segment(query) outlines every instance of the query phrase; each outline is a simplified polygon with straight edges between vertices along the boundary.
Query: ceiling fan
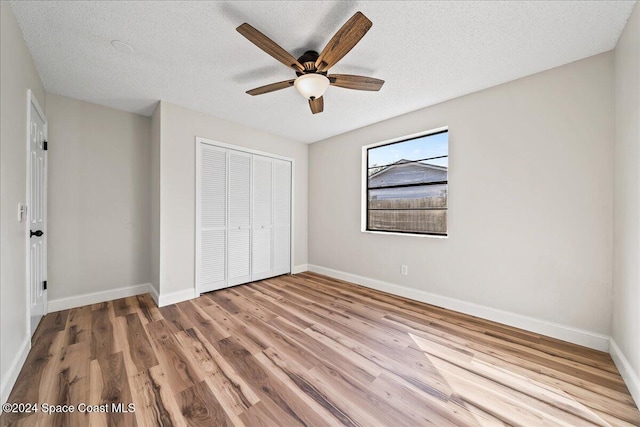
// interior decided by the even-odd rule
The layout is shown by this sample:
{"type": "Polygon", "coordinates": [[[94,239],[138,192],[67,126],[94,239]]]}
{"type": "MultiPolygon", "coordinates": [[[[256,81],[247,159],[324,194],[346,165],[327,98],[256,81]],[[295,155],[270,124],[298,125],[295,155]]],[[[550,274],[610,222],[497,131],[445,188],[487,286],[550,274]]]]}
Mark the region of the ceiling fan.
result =
{"type": "Polygon", "coordinates": [[[262,33],[247,23],[240,25],[237,31],[262,50],[296,72],[297,78],[270,84],[247,91],[249,95],[255,96],[294,86],[302,96],[308,99],[311,110],[313,114],[322,112],[324,106],[323,95],[329,85],[350,89],[370,91],[378,91],[385,84],[383,80],[363,76],[342,74],[327,74],[329,69],[348,53],[362,38],[372,26],[372,22],[360,12],[356,12],[339,30],[320,53],[309,50],[297,59],[262,33]]]}

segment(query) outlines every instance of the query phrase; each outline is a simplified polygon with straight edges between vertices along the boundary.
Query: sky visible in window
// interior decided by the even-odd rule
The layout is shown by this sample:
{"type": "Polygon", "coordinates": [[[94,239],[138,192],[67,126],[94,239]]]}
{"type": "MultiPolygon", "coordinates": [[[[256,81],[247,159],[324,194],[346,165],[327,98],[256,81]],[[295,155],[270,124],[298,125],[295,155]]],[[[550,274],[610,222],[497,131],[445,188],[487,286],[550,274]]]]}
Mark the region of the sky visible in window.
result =
{"type": "MultiPolygon", "coordinates": [[[[388,165],[402,159],[409,160],[416,160],[433,157],[448,155],[448,132],[444,132],[438,134],[426,136],[399,143],[392,144],[368,150],[369,160],[369,167],[388,165]]],[[[425,163],[448,167],[448,157],[426,161],[425,163]]]]}

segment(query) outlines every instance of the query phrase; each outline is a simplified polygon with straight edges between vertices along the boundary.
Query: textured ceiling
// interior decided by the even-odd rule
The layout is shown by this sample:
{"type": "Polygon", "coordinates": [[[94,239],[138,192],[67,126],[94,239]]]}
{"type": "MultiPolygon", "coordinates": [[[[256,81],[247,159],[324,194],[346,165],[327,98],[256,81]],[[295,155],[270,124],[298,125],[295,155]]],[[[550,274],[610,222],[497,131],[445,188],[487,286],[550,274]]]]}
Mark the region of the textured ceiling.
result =
{"type": "Polygon", "coordinates": [[[314,142],[411,111],[613,49],[634,5],[633,1],[396,2],[181,2],[15,1],[12,6],[47,91],[150,116],[156,102],[160,99],[297,141],[314,142]],[[292,88],[254,97],[243,93],[248,89],[295,77],[294,73],[246,40],[234,28],[247,21],[297,57],[309,49],[320,51],[342,24],[359,9],[373,22],[373,28],[330,72],[367,75],[387,81],[380,92],[366,92],[330,87],[325,95],[325,112],[312,116],[306,100],[292,88]],[[110,43],[115,38],[133,46],[136,53],[128,54],[114,49],[110,43]]]}

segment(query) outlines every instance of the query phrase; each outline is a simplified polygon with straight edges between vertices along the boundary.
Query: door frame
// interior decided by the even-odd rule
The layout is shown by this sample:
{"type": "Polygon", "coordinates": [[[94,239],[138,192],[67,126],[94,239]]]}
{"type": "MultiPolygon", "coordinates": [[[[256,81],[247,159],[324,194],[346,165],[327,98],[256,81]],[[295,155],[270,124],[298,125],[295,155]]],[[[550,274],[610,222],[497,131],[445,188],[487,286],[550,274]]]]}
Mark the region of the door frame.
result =
{"type": "MultiPolygon", "coordinates": [[[[31,125],[31,107],[33,104],[38,114],[44,119],[44,139],[48,141],[48,121],[44,112],[30,88],[27,93],[26,154],[26,208],[25,232],[26,246],[25,256],[26,258],[26,284],[27,306],[26,315],[27,323],[27,335],[32,338],[32,332],[31,317],[31,279],[30,232],[31,196],[31,149],[30,145],[31,125]]],[[[45,149],[44,158],[45,158],[44,173],[44,198],[43,202],[44,218],[43,228],[44,236],[44,252],[45,250],[44,272],[45,280],[47,280],[48,252],[48,211],[47,207],[48,201],[48,153],[45,149]]],[[[48,290],[44,291],[44,309],[43,316],[48,313],[48,290]]]]}
{"type": "Polygon", "coordinates": [[[295,218],[294,214],[295,210],[295,160],[292,158],[249,148],[242,146],[230,144],[202,137],[195,136],[195,218],[194,231],[195,237],[194,242],[195,266],[194,277],[194,294],[197,298],[200,295],[198,287],[199,281],[200,253],[199,254],[200,238],[201,213],[200,198],[201,191],[199,178],[201,173],[201,144],[209,145],[225,149],[230,149],[250,154],[254,154],[291,162],[291,178],[290,199],[291,203],[290,210],[290,273],[293,273],[295,241],[294,228],[295,218]]]}

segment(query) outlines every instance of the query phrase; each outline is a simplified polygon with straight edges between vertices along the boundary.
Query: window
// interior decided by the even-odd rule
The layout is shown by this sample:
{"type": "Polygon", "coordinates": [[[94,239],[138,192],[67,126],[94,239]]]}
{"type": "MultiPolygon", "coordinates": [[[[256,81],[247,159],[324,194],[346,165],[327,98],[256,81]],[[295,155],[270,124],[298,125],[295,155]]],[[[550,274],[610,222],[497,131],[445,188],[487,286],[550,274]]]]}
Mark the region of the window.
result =
{"type": "Polygon", "coordinates": [[[364,149],[366,157],[366,231],[393,232],[447,236],[448,158],[448,130],[442,130],[404,139],[386,144],[369,147],[364,149]]]}

